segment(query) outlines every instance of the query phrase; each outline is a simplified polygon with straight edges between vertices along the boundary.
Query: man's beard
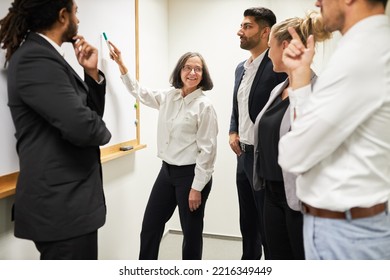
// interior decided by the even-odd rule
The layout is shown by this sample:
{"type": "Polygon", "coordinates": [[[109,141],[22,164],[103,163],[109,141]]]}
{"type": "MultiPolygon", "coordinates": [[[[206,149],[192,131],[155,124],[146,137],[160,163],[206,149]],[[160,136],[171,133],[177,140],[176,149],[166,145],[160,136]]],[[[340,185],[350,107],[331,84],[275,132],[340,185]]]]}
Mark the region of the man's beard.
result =
{"type": "Polygon", "coordinates": [[[68,42],[73,43],[76,41],[72,38],[77,35],[78,28],[77,24],[71,23],[70,23],[68,27],[64,33],[62,37],[62,41],[64,42],[68,42]]]}
{"type": "Polygon", "coordinates": [[[253,41],[248,41],[242,42],[240,43],[240,47],[245,50],[250,50],[257,46],[259,43],[260,42],[255,42],[252,40],[253,41]]]}

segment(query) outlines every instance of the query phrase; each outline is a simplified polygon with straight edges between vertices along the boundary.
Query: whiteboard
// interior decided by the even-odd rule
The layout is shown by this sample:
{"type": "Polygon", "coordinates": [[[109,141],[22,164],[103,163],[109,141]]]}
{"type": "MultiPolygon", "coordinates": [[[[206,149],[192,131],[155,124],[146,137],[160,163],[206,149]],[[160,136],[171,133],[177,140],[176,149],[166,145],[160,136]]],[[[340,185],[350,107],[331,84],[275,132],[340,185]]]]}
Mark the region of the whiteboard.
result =
{"type": "MultiPolygon", "coordinates": [[[[11,117],[10,111],[7,105],[8,99],[7,95],[6,78],[6,72],[4,68],[5,57],[5,52],[1,50],[0,57],[0,176],[6,174],[15,172],[19,170],[18,159],[16,152],[16,141],[14,135],[15,131],[13,123],[11,117]]],[[[3,11],[4,9],[0,6],[0,10],[3,11]]]]}
{"type": "MultiPolygon", "coordinates": [[[[106,33],[109,39],[121,49],[125,61],[130,73],[134,78],[136,65],[135,50],[135,0],[113,0],[107,1],[85,0],[75,0],[78,6],[79,34],[83,35],[88,42],[98,48],[99,54],[99,67],[105,74],[107,83],[105,112],[103,118],[112,135],[111,141],[105,146],[109,146],[136,139],[136,111],[135,100],[127,91],[120,78],[120,73],[116,63],[109,58],[108,48],[102,36],[102,32],[106,33]]],[[[3,66],[5,52],[1,49],[0,54],[0,157],[0,176],[19,171],[18,158],[16,152],[16,141],[14,135],[15,131],[7,103],[6,71],[3,66]]],[[[83,71],[76,60],[72,46],[66,42],[62,47],[65,51],[65,58],[81,77],[84,77],[83,71]]],[[[6,15],[13,0],[0,0],[0,19],[6,15]]]]}

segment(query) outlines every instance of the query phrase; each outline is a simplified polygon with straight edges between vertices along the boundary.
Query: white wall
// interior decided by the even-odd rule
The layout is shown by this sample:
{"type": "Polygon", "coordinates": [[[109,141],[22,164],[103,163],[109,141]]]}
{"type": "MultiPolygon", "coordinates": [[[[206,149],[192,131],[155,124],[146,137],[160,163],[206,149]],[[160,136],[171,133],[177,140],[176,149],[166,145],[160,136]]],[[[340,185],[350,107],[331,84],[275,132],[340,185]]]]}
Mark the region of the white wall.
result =
{"type": "MultiPolygon", "coordinates": [[[[209,66],[215,87],[211,92],[207,93],[211,98],[218,114],[220,131],[218,153],[215,171],[213,188],[206,209],[205,232],[209,233],[239,236],[237,195],[235,188],[235,171],[236,161],[228,145],[228,134],[234,77],[234,70],[238,62],[248,57],[248,53],[239,48],[239,41],[236,33],[241,23],[243,10],[252,6],[265,6],[270,8],[276,13],[278,21],[290,16],[302,16],[308,8],[314,8],[314,0],[298,0],[292,1],[278,0],[211,0],[140,0],[140,82],[152,88],[164,88],[169,85],[168,80],[171,72],[179,56],[190,50],[198,51],[203,54],[209,66]]],[[[144,210],[150,190],[160,167],[161,162],[156,156],[156,133],[157,111],[141,106],[141,142],[149,147],[128,156],[103,164],[104,181],[108,212],[106,225],[99,232],[99,259],[138,259],[139,235],[144,210]]],[[[16,239],[13,235],[13,225],[10,221],[10,211],[13,201],[13,196],[0,200],[0,259],[37,259],[39,256],[31,241],[16,239]]],[[[168,229],[181,229],[176,213],[174,217],[167,225],[168,229]]]]}
{"type": "MultiPolygon", "coordinates": [[[[103,164],[104,181],[108,212],[106,225],[99,232],[99,259],[137,259],[139,248],[139,236],[144,211],[150,191],[161,165],[161,161],[156,157],[156,136],[157,114],[156,110],[141,105],[140,109],[141,135],[141,144],[147,144],[147,148],[130,155],[107,163],[103,164]]],[[[164,88],[169,86],[168,56],[168,45],[167,38],[168,34],[167,1],[163,0],[139,0],[140,34],[140,82],[152,88],[164,88]]]]}

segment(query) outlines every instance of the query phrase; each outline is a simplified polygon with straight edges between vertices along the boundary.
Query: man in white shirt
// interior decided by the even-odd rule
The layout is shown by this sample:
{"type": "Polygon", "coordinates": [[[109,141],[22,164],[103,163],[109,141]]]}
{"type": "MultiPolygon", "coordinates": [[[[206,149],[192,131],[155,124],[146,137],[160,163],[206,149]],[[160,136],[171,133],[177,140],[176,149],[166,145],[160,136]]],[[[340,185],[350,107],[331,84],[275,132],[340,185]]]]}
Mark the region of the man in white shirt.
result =
{"type": "Polygon", "coordinates": [[[304,223],[305,255],[309,259],[390,259],[390,218],[388,214],[387,202],[390,194],[390,135],[388,131],[390,124],[390,29],[389,18],[384,15],[387,0],[359,0],[353,1],[324,0],[316,2],[316,6],[320,7],[326,28],[330,31],[340,31],[343,36],[328,65],[311,90],[310,85],[310,66],[314,53],[314,43],[312,37],[305,47],[292,29],[290,32],[294,39],[284,53],[283,60],[289,67],[293,77],[291,85],[290,101],[296,113],[291,132],[281,139],[279,147],[279,162],[283,169],[299,174],[297,181],[297,194],[302,202],[302,209],[305,214],[304,223]]]}
{"type": "Polygon", "coordinates": [[[242,259],[260,259],[262,255],[262,244],[267,259],[267,249],[262,222],[262,212],[264,197],[264,190],[253,192],[253,179],[254,123],[258,114],[267,102],[270,94],[274,87],[286,79],[285,73],[275,73],[271,61],[268,56],[268,40],[270,29],[276,22],[276,17],[271,10],[264,8],[250,8],[245,11],[241,27],[237,34],[240,38],[240,48],[250,51],[251,57],[237,66],[235,73],[235,82],[233,98],[233,107],[229,132],[229,143],[232,149],[237,156],[237,167],[236,180],[240,211],[240,227],[243,240],[243,252],[242,259]]]}

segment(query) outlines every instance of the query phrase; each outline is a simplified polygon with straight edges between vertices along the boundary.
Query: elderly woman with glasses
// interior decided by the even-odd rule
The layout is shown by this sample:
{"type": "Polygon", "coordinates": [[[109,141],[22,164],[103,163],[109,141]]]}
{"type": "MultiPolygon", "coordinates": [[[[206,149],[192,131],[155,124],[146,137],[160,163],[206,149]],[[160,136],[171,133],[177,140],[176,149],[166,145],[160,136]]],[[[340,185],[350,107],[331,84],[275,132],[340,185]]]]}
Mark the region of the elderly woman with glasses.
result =
{"type": "Polygon", "coordinates": [[[199,53],[189,52],[184,54],[177,62],[170,79],[172,87],[166,90],[150,90],[142,86],[133,78],[129,74],[127,68],[123,62],[120,50],[110,42],[111,48],[110,57],[118,64],[122,80],[130,93],[145,105],[159,110],[157,139],[158,151],[158,156],[162,161],[162,166],[151,192],[144,215],[141,234],[141,245],[139,259],[157,259],[160,243],[166,223],[171,217],[177,205],[183,234],[182,259],[201,259],[203,243],[202,238],[205,204],[212,186],[212,175],[216,156],[218,127],[216,113],[209,99],[203,92],[214,88],[206,63],[199,53]]]}

